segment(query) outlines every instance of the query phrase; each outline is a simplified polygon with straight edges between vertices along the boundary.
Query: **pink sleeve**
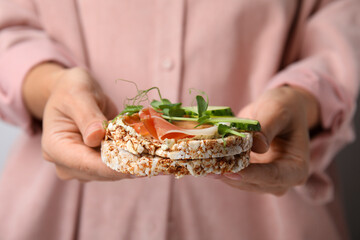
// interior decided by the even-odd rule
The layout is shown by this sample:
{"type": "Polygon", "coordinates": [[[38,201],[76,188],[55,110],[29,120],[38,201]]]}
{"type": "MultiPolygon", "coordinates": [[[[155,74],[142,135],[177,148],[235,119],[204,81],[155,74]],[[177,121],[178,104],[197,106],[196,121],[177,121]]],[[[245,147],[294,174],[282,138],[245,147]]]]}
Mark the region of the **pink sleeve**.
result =
{"type": "Polygon", "coordinates": [[[32,119],[23,103],[21,91],[23,79],[30,69],[41,62],[50,61],[55,61],[65,66],[70,66],[74,63],[63,53],[64,51],[61,46],[50,39],[42,30],[35,14],[31,9],[21,5],[18,5],[11,1],[1,1],[0,4],[0,118],[3,120],[27,130],[30,130],[32,119]]]}
{"type": "Polygon", "coordinates": [[[290,85],[300,87],[312,93],[320,103],[322,132],[312,139],[311,146],[310,178],[304,186],[297,187],[298,191],[309,200],[314,203],[321,203],[328,202],[333,196],[332,182],[325,172],[331,161],[339,150],[347,143],[354,139],[354,132],[351,125],[356,107],[356,100],[360,79],[360,0],[344,0],[342,1],[335,1],[326,5],[308,20],[303,39],[300,60],[286,68],[274,77],[268,87],[272,88],[284,85],[290,85]]]}

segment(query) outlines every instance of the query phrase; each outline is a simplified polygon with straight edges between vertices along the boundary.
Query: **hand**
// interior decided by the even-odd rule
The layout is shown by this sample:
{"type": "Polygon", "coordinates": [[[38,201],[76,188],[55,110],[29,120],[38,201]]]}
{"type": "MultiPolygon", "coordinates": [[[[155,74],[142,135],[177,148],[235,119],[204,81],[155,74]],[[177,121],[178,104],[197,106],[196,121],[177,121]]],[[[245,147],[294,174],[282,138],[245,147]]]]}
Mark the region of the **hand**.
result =
{"type": "Polygon", "coordinates": [[[282,195],[293,186],[305,183],[308,177],[310,153],[309,146],[309,129],[318,124],[319,120],[318,105],[314,97],[305,91],[291,87],[281,87],[267,92],[255,102],[249,105],[240,112],[239,117],[245,117],[259,120],[262,126],[262,132],[254,135],[254,143],[250,159],[250,165],[246,168],[238,173],[234,174],[226,174],[220,178],[229,185],[239,189],[250,191],[266,193],[271,193],[275,195],[282,195]]]}
{"type": "Polygon", "coordinates": [[[99,152],[93,147],[98,147],[105,134],[102,124],[105,119],[114,117],[117,113],[116,107],[102,91],[97,84],[85,70],[79,68],[69,69],[65,69],[54,66],[41,66],[30,74],[24,85],[24,98],[28,107],[35,115],[43,119],[42,150],[45,159],[55,164],[58,176],[62,179],[77,179],[82,181],[99,180],[115,180],[128,177],[128,175],[119,173],[112,170],[102,163],[99,152]],[[48,94],[45,87],[42,97],[37,97],[31,96],[30,86],[34,87],[31,83],[31,79],[36,79],[33,81],[37,86],[45,72],[48,82],[48,94]],[[46,105],[42,103],[46,100],[46,105]]]}

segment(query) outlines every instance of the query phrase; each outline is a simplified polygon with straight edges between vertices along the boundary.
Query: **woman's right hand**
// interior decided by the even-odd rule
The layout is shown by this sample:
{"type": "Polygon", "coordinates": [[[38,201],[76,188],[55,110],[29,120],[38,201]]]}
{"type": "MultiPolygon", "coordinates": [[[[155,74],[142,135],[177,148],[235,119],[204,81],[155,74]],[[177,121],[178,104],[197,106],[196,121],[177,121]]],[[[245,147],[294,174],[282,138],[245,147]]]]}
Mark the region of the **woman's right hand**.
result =
{"type": "Polygon", "coordinates": [[[55,164],[57,174],[60,178],[65,180],[72,179],[77,179],[81,181],[100,180],[117,180],[131,177],[128,175],[119,173],[107,167],[101,160],[100,153],[96,148],[100,146],[101,142],[105,135],[105,131],[102,125],[103,121],[112,118],[117,115],[117,110],[115,106],[111,101],[103,92],[100,87],[93,79],[88,72],[81,68],[65,69],[58,65],[51,63],[44,63],[36,67],[30,72],[25,80],[23,87],[23,94],[24,100],[30,112],[36,117],[43,120],[42,147],[43,155],[45,159],[55,164]]]}

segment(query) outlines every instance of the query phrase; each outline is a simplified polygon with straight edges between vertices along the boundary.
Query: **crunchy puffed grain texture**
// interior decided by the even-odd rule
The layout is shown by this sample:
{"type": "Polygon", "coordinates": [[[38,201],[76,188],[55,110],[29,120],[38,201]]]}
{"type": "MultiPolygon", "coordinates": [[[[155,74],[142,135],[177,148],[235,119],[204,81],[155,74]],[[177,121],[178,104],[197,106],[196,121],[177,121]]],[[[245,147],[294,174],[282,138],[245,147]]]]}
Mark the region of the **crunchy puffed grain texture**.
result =
{"type": "Polygon", "coordinates": [[[159,174],[172,174],[179,178],[186,175],[203,176],[210,173],[221,174],[228,172],[236,173],[249,165],[249,151],[233,156],[229,156],[218,158],[199,159],[189,160],[175,160],[147,154],[142,154],[141,156],[135,155],[119,147],[111,140],[102,141],[101,152],[102,161],[109,167],[119,172],[141,176],[155,176],[159,174]]]}
{"type": "Polygon", "coordinates": [[[245,137],[233,136],[229,136],[223,139],[222,138],[208,139],[181,139],[177,140],[171,139],[165,139],[164,141],[160,141],[153,138],[147,138],[137,134],[132,128],[124,125],[120,116],[115,123],[110,123],[106,133],[106,139],[111,139],[115,141],[117,146],[135,155],[144,154],[156,155],[164,158],[175,159],[201,159],[214,158],[237,155],[247,151],[252,147],[252,133],[244,132],[245,137]]]}

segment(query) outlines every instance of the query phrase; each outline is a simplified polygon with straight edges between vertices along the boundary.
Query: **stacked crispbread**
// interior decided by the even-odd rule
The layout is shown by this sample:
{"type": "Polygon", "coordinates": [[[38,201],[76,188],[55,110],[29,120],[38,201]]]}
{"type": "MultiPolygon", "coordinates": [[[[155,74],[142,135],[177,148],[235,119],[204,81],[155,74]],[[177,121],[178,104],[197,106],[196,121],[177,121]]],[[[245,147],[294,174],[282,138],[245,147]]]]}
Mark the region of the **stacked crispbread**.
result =
{"type": "Polygon", "coordinates": [[[111,168],[119,172],[133,174],[139,176],[154,176],[160,174],[172,174],[179,178],[185,175],[202,176],[210,173],[219,174],[230,172],[235,173],[249,165],[249,159],[250,149],[252,145],[252,133],[244,131],[245,137],[231,135],[227,137],[223,138],[216,136],[206,139],[191,138],[177,139],[169,139],[159,140],[152,137],[141,136],[132,127],[127,125],[122,121],[122,117],[117,117],[114,122],[109,122],[106,131],[106,136],[101,149],[102,161],[111,168]]]}

